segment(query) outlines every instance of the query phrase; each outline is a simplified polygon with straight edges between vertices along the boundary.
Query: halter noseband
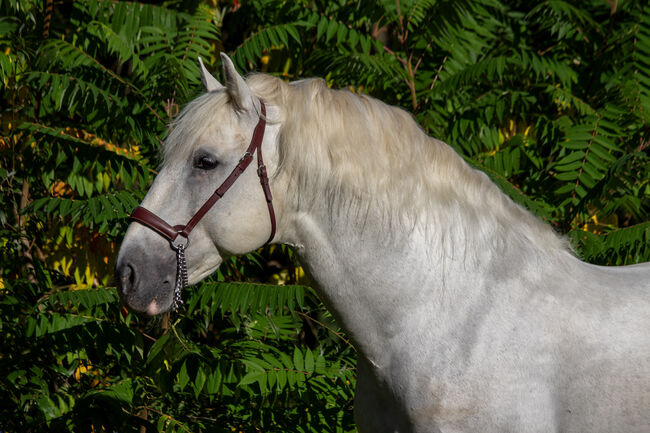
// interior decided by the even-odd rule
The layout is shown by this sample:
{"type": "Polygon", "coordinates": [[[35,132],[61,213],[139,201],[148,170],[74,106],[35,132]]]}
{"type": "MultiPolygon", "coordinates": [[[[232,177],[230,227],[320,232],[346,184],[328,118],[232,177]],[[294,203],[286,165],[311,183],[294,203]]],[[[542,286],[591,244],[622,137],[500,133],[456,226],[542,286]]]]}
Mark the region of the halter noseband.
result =
{"type": "Polygon", "coordinates": [[[189,235],[196,225],[212,207],[228,190],[252,162],[254,153],[257,152],[257,172],[265,195],[271,223],[271,233],[266,243],[272,242],[276,229],[276,222],[267,172],[262,156],[262,143],[266,122],[266,111],[264,103],[260,101],[261,107],[261,113],[249,146],[237,165],[230,174],[189,220],[186,225],[178,225],[172,226],[146,208],[139,206],[134,209],[130,218],[152,229],[169,241],[171,246],[177,253],[177,275],[173,308],[176,309],[182,302],[180,295],[181,290],[187,285],[187,271],[184,252],[189,243],[189,235]],[[179,235],[184,238],[186,242],[176,242],[179,235]]]}

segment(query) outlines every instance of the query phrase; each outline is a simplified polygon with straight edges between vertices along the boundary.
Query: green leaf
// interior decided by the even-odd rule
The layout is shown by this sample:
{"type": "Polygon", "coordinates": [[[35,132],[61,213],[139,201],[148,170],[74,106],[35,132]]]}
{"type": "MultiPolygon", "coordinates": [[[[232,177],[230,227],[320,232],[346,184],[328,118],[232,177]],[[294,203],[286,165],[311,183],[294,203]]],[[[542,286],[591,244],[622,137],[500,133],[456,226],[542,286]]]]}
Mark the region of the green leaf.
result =
{"type": "Polygon", "coordinates": [[[314,359],[313,354],[310,349],[305,352],[304,364],[304,368],[307,373],[312,374],[314,371],[314,359]]]}
{"type": "Polygon", "coordinates": [[[299,348],[295,347],[293,357],[293,362],[296,370],[303,371],[305,370],[305,366],[304,359],[302,353],[299,348]]]}
{"type": "Polygon", "coordinates": [[[186,387],[190,380],[190,378],[187,372],[187,367],[186,362],[183,362],[181,367],[177,375],[177,382],[181,391],[186,387]]]}

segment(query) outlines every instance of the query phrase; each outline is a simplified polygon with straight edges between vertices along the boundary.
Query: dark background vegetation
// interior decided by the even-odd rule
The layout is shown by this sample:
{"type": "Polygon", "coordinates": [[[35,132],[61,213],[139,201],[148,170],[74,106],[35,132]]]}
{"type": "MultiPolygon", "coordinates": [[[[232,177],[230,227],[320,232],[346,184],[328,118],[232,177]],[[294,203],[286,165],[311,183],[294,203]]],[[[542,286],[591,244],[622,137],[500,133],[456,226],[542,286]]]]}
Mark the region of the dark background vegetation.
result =
{"type": "Polygon", "coordinates": [[[225,263],[216,275],[185,292],[186,309],[152,320],[133,315],[121,306],[112,283],[112,266],[132,208],[140,201],[156,172],[161,141],[178,109],[201,92],[197,55],[220,77],[220,50],[230,54],[241,72],[262,71],[290,80],[321,75],[334,87],[347,87],[408,109],[427,132],[449,143],[470,163],[489,174],[507,194],[570,238],[578,256],[596,264],[621,265],[649,260],[650,12],[646,1],[587,0],[582,2],[495,0],[278,1],[268,0],[133,2],[106,0],[0,0],[0,398],[0,432],[163,432],[342,432],[354,430],[351,407],[355,378],[354,350],[313,292],[288,247],[272,246],[225,263]]]}

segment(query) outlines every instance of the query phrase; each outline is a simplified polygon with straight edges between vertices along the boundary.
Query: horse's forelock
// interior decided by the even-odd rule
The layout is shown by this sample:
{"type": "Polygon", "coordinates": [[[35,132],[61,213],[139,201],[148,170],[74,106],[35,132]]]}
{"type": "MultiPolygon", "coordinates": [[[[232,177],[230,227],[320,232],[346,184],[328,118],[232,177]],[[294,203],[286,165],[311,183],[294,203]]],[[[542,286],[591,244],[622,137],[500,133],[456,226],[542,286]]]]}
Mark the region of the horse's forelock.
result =
{"type": "Polygon", "coordinates": [[[199,143],[199,139],[205,132],[209,128],[215,126],[216,117],[220,110],[228,101],[228,97],[225,92],[208,92],[199,96],[187,104],[172,123],[169,132],[162,147],[162,165],[169,164],[171,161],[178,160],[186,161],[199,143]]]}

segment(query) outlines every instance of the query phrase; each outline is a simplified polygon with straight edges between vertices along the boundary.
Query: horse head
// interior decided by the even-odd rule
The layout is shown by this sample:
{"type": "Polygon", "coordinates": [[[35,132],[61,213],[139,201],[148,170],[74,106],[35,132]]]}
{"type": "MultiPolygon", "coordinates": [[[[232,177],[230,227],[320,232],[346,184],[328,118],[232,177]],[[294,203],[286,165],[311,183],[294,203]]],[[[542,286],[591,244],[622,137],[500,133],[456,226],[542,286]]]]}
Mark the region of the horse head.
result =
{"type": "Polygon", "coordinates": [[[248,253],[273,240],[276,222],[275,210],[282,199],[271,194],[267,172],[275,173],[278,163],[277,139],[279,124],[266,122],[276,111],[276,107],[266,107],[237,72],[230,59],[222,54],[226,82],[223,86],[208,72],[200,60],[201,78],[207,92],[190,103],[175,122],[163,146],[163,164],[144,200],[134,212],[116,261],[116,279],[120,295],[130,308],[153,315],[164,312],[176,306],[175,294],[184,283],[194,284],[214,272],[228,255],[248,253]]]}

